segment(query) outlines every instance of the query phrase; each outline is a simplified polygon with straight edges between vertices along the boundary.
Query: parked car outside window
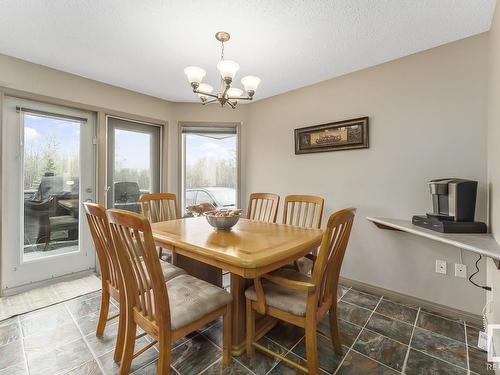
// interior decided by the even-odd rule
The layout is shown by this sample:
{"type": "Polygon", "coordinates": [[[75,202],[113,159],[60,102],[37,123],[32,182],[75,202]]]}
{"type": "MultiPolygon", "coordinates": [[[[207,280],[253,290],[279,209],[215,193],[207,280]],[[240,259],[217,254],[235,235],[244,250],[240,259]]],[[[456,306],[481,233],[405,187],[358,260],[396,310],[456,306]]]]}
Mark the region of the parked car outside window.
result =
{"type": "Polygon", "coordinates": [[[232,188],[218,187],[206,187],[202,188],[196,188],[186,189],[186,216],[193,216],[193,213],[199,214],[214,209],[231,209],[236,208],[236,189],[232,188]]]}

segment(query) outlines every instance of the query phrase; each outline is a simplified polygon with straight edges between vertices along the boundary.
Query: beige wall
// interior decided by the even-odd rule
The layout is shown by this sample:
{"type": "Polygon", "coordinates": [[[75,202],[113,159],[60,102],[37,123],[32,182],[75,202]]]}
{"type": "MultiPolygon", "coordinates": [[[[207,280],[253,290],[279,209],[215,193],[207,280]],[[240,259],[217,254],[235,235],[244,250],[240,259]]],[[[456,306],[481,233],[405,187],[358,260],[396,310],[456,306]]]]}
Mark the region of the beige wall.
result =
{"type": "MultiPolygon", "coordinates": [[[[343,276],[478,314],[484,302],[484,295],[461,279],[434,274],[434,259],[445,259],[452,263],[459,261],[456,250],[408,235],[377,230],[363,218],[368,215],[408,218],[415,213],[423,213],[430,209],[426,181],[433,178],[457,175],[480,180],[480,196],[478,204],[478,218],[486,216],[486,64],[486,35],[481,35],[375,67],[244,106],[235,111],[214,106],[203,107],[198,104],[172,103],[12,58],[0,55],[0,86],[63,100],[78,107],[86,107],[100,113],[116,112],[168,122],[166,181],[167,190],[178,193],[178,122],[242,122],[242,197],[253,191],[274,191],[283,195],[294,192],[320,194],[326,198],[326,214],[345,206],[356,205],[359,209],[352,241],[343,271],[343,276]],[[293,155],[293,128],[365,115],[370,116],[371,149],[297,156],[293,155]]],[[[473,258],[466,254],[465,260],[471,268],[473,258]]]]}
{"type": "MultiPolygon", "coordinates": [[[[500,244],[500,6],[497,5],[492,27],[489,33],[489,81],[488,94],[489,98],[488,105],[488,166],[489,204],[490,225],[493,235],[500,244]]],[[[489,323],[500,324],[500,272],[491,260],[488,260],[488,283],[492,288],[492,292],[488,293],[488,301],[492,301],[489,307],[489,312],[488,317],[489,323]]],[[[500,348],[500,338],[496,336],[496,348],[500,348]]]]}
{"type": "MultiPolygon", "coordinates": [[[[214,105],[203,107],[198,104],[180,103],[174,103],[120,88],[21,60],[0,54],[0,86],[14,91],[20,91],[19,95],[24,97],[27,93],[44,97],[43,99],[50,102],[62,100],[64,104],[92,110],[98,112],[99,132],[103,140],[105,135],[104,122],[104,114],[119,114],[127,117],[147,120],[168,124],[164,138],[166,142],[164,150],[167,161],[164,166],[164,176],[163,183],[167,190],[178,193],[178,125],[179,121],[202,121],[213,122],[218,121],[243,123],[245,118],[246,106],[231,110],[214,105]]],[[[99,185],[99,195],[104,189],[104,174],[101,170],[99,185]]],[[[100,151],[104,153],[104,147],[99,147],[100,151]]]]}
{"type": "MultiPolygon", "coordinates": [[[[197,104],[172,103],[167,101],[120,88],[21,60],[0,54],[0,113],[1,113],[3,95],[8,95],[54,103],[92,111],[97,114],[99,144],[98,148],[99,160],[97,193],[100,202],[104,202],[105,178],[105,167],[104,163],[106,131],[105,124],[105,115],[110,114],[138,120],[150,121],[156,123],[164,124],[164,153],[163,178],[162,182],[165,190],[177,193],[179,184],[178,173],[178,125],[179,121],[192,122],[204,121],[209,122],[234,122],[243,123],[245,119],[246,107],[243,106],[234,111],[219,107],[215,105],[204,107],[197,104]]],[[[3,118],[0,114],[0,124],[3,118]]]]}
{"type": "MultiPolygon", "coordinates": [[[[112,114],[164,124],[174,121],[172,114],[172,104],[163,100],[102,83],[25,61],[6,56],[0,54],[0,87],[4,87],[5,95],[12,95],[57,103],[97,112],[97,130],[100,140],[98,148],[98,155],[105,155],[105,114],[112,114]]],[[[105,180],[105,168],[102,162],[98,169],[97,194],[100,202],[104,202],[105,180]]],[[[170,171],[167,163],[163,167],[164,185],[170,171]]],[[[164,155],[170,159],[170,151],[168,147],[164,149],[164,155]]],[[[99,160],[105,160],[102,156],[99,160]]]]}
{"type": "MultiPolygon", "coordinates": [[[[457,176],[479,180],[477,218],[484,220],[486,216],[486,70],[487,36],[483,34],[378,66],[277,96],[251,104],[243,134],[246,150],[246,193],[254,191],[278,192],[282,195],[294,193],[317,194],[326,198],[326,216],[341,207],[354,206],[359,209],[342,272],[342,276],[473,313],[480,313],[485,300],[484,293],[464,280],[452,276],[452,263],[458,263],[459,255],[456,249],[406,234],[378,229],[364,218],[369,215],[408,219],[414,214],[423,214],[431,209],[427,181],[434,178],[457,176]],[[302,155],[294,155],[293,129],[362,116],[370,116],[370,149],[302,155]],[[435,259],[448,260],[448,276],[435,274],[435,259]]],[[[466,263],[472,271],[474,257],[464,253],[466,263]]]]}
{"type": "Polygon", "coordinates": [[[80,104],[154,118],[161,120],[167,120],[171,112],[171,103],[163,100],[81,77],[3,55],[0,55],[0,86],[55,98],[62,99],[80,104]]]}

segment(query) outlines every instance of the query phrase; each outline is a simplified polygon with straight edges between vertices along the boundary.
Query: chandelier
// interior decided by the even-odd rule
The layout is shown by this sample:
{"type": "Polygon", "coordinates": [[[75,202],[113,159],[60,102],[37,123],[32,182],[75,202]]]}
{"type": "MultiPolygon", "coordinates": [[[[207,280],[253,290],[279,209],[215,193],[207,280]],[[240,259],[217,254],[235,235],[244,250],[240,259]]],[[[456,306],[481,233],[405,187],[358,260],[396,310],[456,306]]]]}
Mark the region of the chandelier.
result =
{"type": "Polygon", "coordinates": [[[239,64],[234,61],[228,60],[224,60],[224,43],[230,39],[230,34],[226,32],[216,32],[215,37],[221,44],[221,58],[217,66],[221,79],[221,87],[219,93],[213,93],[214,89],[211,85],[201,82],[206,74],[205,70],[199,67],[193,66],[186,67],[184,71],[192,88],[194,93],[198,95],[203,105],[218,102],[222,107],[227,104],[234,109],[240,100],[252,100],[261,79],[255,76],[245,76],[240,80],[246,92],[247,96],[242,98],[243,90],[235,87],[231,87],[234,78],[239,69],[239,64]]]}

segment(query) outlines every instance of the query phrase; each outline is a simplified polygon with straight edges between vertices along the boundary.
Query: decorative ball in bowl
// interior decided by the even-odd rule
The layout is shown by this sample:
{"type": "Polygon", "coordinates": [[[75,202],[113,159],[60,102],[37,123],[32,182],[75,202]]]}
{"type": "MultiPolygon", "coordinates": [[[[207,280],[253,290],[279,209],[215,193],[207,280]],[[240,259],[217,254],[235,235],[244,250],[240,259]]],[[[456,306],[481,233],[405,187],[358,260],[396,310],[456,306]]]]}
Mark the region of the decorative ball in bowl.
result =
{"type": "Polygon", "coordinates": [[[230,231],[233,226],[237,223],[241,215],[241,210],[237,209],[232,210],[214,210],[205,212],[204,215],[207,220],[209,224],[217,230],[222,231],[230,231]]]}

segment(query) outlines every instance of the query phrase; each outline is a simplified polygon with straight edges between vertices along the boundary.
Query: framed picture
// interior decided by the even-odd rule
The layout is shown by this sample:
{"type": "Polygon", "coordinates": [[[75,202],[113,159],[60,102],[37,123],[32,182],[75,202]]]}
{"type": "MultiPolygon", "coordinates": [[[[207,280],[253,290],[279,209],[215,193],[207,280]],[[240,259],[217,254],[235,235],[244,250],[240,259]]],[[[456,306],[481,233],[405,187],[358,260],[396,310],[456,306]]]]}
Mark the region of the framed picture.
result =
{"type": "Polygon", "coordinates": [[[294,131],[295,141],[295,154],[301,154],[321,152],[367,148],[369,147],[369,139],[368,135],[369,117],[363,117],[361,118],[353,119],[325,124],[295,129],[294,131]]]}

